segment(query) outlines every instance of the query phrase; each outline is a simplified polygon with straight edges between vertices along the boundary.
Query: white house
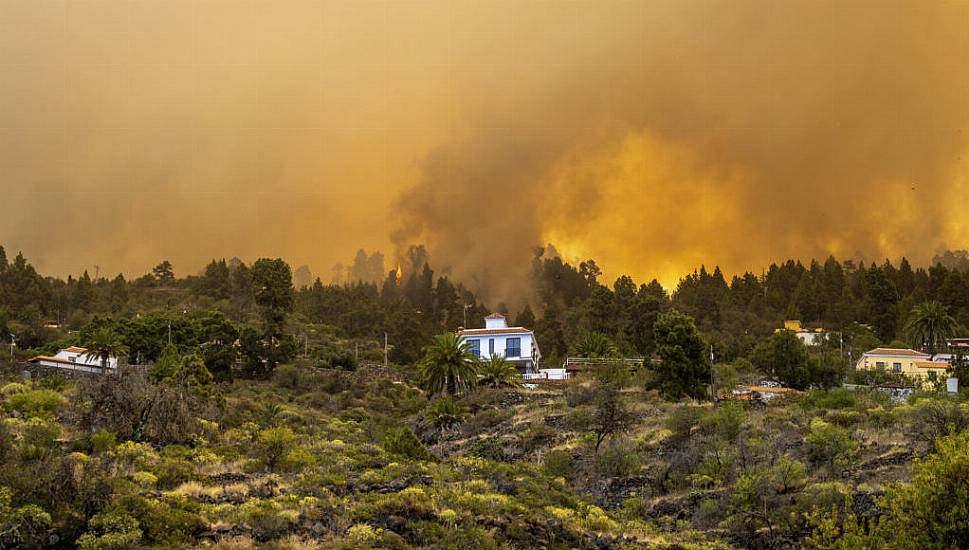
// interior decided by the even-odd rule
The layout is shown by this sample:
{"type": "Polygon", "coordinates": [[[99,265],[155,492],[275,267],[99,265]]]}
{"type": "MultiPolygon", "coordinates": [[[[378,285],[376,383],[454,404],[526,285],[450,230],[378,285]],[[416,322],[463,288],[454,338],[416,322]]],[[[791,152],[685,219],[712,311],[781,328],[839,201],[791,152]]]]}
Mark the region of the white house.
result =
{"type": "Polygon", "coordinates": [[[501,355],[518,367],[523,374],[538,373],[541,353],[533,331],[523,327],[509,327],[504,316],[497,313],[485,317],[485,328],[479,329],[464,329],[458,332],[469,343],[474,354],[486,360],[496,355],[501,355]]]}
{"type": "MultiPolygon", "coordinates": [[[[95,372],[99,373],[104,371],[101,359],[89,353],[86,348],[72,346],[68,348],[61,350],[54,356],[37,356],[31,359],[30,362],[39,365],[77,371],[88,372],[95,372]]],[[[108,358],[107,363],[107,370],[110,371],[118,368],[118,358],[113,356],[108,358]]]]}
{"type": "Polygon", "coordinates": [[[827,334],[823,329],[819,328],[811,329],[803,327],[800,320],[785,320],[783,328],[774,330],[777,332],[784,330],[788,330],[794,332],[795,336],[806,346],[819,346],[823,344],[827,334]]]}

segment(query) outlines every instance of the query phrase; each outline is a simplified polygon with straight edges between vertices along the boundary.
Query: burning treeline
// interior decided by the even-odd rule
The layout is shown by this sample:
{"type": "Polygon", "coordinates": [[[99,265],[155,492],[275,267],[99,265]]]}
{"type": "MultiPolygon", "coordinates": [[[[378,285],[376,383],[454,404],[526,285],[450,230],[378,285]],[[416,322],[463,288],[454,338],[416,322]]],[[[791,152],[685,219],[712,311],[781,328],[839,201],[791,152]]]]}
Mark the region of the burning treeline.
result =
{"type": "MultiPolygon", "coordinates": [[[[944,243],[959,244],[967,238],[964,216],[941,197],[957,195],[966,186],[969,112],[969,12],[966,4],[907,2],[748,2],[654,2],[629,4],[626,26],[609,19],[611,32],[596,55],[543,74],[538,84],[525,76],[519,89],[489,104],[465,138],[445,144],[426,160],[421,181],[400,199],[401,223],[394,242],[421,241],[462,275],[499,295],[510,295],[529,267],[530,250],[535,243],[555,242],[567,257],[596,257],[615,274],[622,272],[670,280],[702,263],[718,263],[734,273],[788,257],[911,257],[923,263],[944,243]]],[[[600,19],[578,27],[591,33],[600,19]]]]}

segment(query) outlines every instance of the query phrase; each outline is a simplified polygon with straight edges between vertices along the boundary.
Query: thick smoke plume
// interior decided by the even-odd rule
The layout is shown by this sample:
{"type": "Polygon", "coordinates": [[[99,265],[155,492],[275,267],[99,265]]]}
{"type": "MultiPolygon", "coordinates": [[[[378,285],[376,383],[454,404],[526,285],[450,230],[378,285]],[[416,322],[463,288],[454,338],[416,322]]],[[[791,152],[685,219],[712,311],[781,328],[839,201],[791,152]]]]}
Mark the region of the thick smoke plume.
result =
{"type": "MultiPolygon", "coordinates": [[[[433,255],[450,259],[460,273],[478,277],[500,295],[515,291],[513,274],[527,268],[531,245],[553,240],[567,256],[595,257],[610,271],[668,280],[701,263],[718,263],[733,271],[759,267],[774,259],[834,255],[876,260],[903,255],[924,262],[944,243],[965,244],[964,213],[948,200],[963,194],[969,111],[969,12],[965,3],[911,2],[648,2],[627,4],[626,25],[605,36],[597,58],[576,60],[564,51],[560,74],[543,73],[542,85],[527,87],[480,114],[468,138],[442,147],[427,160],[420,183],[400,200],[403,219],[396,241],[427,241],[433,255]]],[[[575,31],[586,30],[583,18],[575,31]]]]}
{"type": "Polygon", "coordinates": [[[0,4],[0,244],[24,252],[44,272],[63,275],[101,266],[101,273],[142,274],[161,259],[170,258],[180,274],[195,272],[213,257],[281,257],[325,275],[336,261],[349,262],[358,248],[388,252],[388,270],[415,244],[425,243],[435,267],[485,291],[492,302],[520,296],[534,246],[552,241],[567,259],[594,256],[610,277],[622,273],[669,282],[700,263],[721,264],[729,274],[784,257],[839,256],[877,260],[904,255],[923,263],[942,247],[965,248],[969,227],[964,220],[969,109],[969,13],[966,2],[891,1],[602,0],[593,2],[250,0],[145,0],[140,2],[39,0],[0,4]]]}

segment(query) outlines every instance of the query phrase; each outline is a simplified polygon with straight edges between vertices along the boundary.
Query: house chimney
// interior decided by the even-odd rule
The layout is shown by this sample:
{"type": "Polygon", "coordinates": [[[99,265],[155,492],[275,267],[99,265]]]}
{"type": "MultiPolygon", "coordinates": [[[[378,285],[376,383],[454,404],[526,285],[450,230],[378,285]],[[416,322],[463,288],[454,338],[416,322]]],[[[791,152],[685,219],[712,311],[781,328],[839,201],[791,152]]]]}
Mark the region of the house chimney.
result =
{"type": "Polygon", "coordinates": [[[498,313],[493,313],[485,318],[485,329],[498,329],[507,328],[506,318],[502,315],[498,313]]]}

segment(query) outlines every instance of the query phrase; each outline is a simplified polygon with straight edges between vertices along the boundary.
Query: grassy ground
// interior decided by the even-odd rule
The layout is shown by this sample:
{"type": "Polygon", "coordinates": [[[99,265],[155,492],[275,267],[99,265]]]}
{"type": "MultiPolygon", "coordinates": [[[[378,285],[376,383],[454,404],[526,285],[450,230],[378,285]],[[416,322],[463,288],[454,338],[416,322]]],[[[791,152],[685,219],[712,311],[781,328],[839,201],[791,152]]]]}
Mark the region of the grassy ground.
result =
{"type": "Polygon", "coordinates": [[[404,382],[371,374],[296,369],[272,381],[239,381],[218,387],[213,395],[196,395],[143,378],[118,396],[103,381],[19,380],[12,373],[0,387],[4,419],[0,436],[0,484],[10,502],[0,501],[3,546],[123,547],[312,548],[611,548],[666,547],[705,548],[798,546],[816,529],[810,513],[839,507],[863,514],[880,514],[876,500],[888,483],[907,479],[912,459],[930,451],[934,437],[964,417],[964,406],[929,396],[897,404],[876,393],[810,392],[798,401],[754,410],[737,404],[669,403],[633,385],[620,394],[630,420],[596,451],[597,391],[594,381],[580,381],[561,388],[481,390],[460,398],[461,422],[444,428],[434,426],[425,394],[404,382]]]}

